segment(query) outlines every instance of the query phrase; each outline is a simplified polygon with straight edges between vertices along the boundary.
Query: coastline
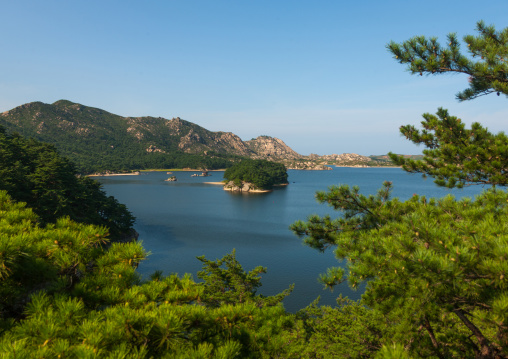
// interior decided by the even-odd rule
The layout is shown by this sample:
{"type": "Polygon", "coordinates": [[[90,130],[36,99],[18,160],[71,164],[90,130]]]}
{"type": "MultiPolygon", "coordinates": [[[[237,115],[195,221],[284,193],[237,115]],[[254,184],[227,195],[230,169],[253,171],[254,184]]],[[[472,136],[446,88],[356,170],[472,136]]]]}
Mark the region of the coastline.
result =
{"type": "MultiPolygon", "coordinates": [[[[234,192],[249,193],[266,193],[271,192],[274,190],[269,190],[253,189],[249,189],[249,191],[244,191],[246,192],[233,190],[232,186],[227,188],[225,187],[223,189],[226,191],[234,192]]],[[[204,184],[219,185],[225,186],[226,185],[226,182],[203,182],[204,184]]]]}
{"type": "MultiPolygon", "coordinates": [[[[88,177],[98,177],[121,176],[135,176],[139,175],[143,172],[204,172],[199,169],[183,168],[185,169],[150,169],[140,170],[135,172],[123,173],[96,173],[85,175],[88,177]]],[[[335,165],[329,167],[332,169],[334,167],[339,168],[401,168],[401,166],[375,166],[341,165],[335,165]]],[[[213,170],[209,170],[206,172],[222,172],[226,169],[215,169],[213,170]]],[[[219,184],[224,185],[224,182],[202,182],[208,184],[219,184]]],[[[313,170],[315,169],[292,169],[290,170],[306,171],[313,170]]],[[[285,186],[283,184],[277,186],[285,186]]]]}
{"type": "MultiPolygon", "coordinates": [[[[201,169],[184,168],[182,169],[173,169],[169,168],[171,169],[148,169],[140,170],[140,172],[165,172],[163,171],[170,172],[205,172],[201,169]]],[[[216,172],[225,171],[225,169],[215,169],[211,170],[206,170],[206,172],[216,172]]]]}
{"type": "Polygon", "coordinates": [[[251,193],[268,193],[273,191],[274,190],[270,190],[252,189],[247,190],[249,191],[234,190],[233,188],[229,187],[228,188],[224,187],[223,190],[231,192],[236,192],[248,194],[251,193]]]}
{"type": "Polygon", "coordinates": [[[335,165],[335,167],[342,168],[401,168],[401,166],[359,166],[351,165],[353,166],[341,165],[335,165]]]}
{"type": "Polygon", "coordinates": [[[140,172],[138,171],[130,173],[98,173],[87,175],[87,177],[99,177],[116,176],[135,176],[140,175],[140,172]]]}

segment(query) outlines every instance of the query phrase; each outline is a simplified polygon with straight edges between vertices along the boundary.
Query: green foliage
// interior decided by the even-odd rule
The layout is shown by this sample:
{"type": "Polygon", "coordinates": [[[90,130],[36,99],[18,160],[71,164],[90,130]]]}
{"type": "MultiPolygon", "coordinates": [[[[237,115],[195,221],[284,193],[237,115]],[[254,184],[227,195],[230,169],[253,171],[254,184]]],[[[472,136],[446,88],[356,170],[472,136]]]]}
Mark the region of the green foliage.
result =
{"type": "Polygon", "coordinates": [[[375,359],[411,359],[411,357],[402,345],[398,344],[391,344],[393,345],[383,346],[380,351],[376,354],[375,359]]]}
{"type": "MultiPolygon", "coordinates": [[[[504,133],[493,134],[476,122],[467,130],[461,120],[449,115],[447,111],[440,108],[436,116],[424,113],[421,132],[411,125],[403,126],[399,129],[405,137],[416,144],[422,144],[426,147],[423,160],[415,161],[390,153],[390,158],[407,171],[432,176],[438,185],[452,188],[473,184],[488,184],[505,186],[508,181],[505,168],[507,157],[508,139],[504,133]]],[[[462,73],[468,75],[470,87],[456,96],[460,101],[472,99],[495,92],[508,95],[508,27],[498,33],[493,26],[487,26],[481,21],[477,23],[478,37],[469,35],[464,37],[470,57],[460,53],[459,43],[455,34],[448,35],[449,44],[447,48],[442,48],[435,38],[428,39],[422,36],[416,37],[400,44],[392,42],[387,46],[399,63],[407,64],[411,73],[429,74],[452,73],[462,73]],[[476,57],[481,57],[477,62],[476,57]]]]}
{"type": "Polygon", "coordinates": [[[292,343],[290,350],[292,357],[315,358],[371,358],[382,347],[381,343],[386,332],[386,325],[383,316],[379,313],[369,309],[359,303],[340,296],[337,300],[339,307],[318,306],[318,300],[296,314],[303,325],[297,327],[291,331],[292,343]]]}
{"type": "MultiPolygon", "coordinates": [[[[4,191],[0,191],[0,297],[0,354],[1,358],[64,357],[195,358],[271,358],[283,354],[288,343],[283,334],[293,327],[294,318],[286,313],[281,305],[272,305],[281,300],[254,295],[252,286],[247,300],[238,303],[231,297],[230,303],[224,302],[219,306],[205,304],[203,300],[217,288],[195,283],[189,275],[180,278],[175,275],[163,276],[157,272],[148,282],[141,282],[134,268],[146,256],[140,243],[114,243],[106,248],[103,244],[107,241],[105,228],[75,223],[67,219],[61,219],[55,224],[42,228],[38,226],[36,215],[22,203],[13,202],[4,191]]],[[[251,279],[257,287],[261,284],[253,273],[244,273],[232,254],[225,257],[232,273],[224,276],[233,280],[235,291],[242,285],[234,278],[244,278],[246,283],[251,279]]],[[[207,271],[212,263],[203,258],[205,277],[212,279],[217,271],[207,271]]]]}
{"type": "Polygon", "coordinates": [[[428,39],[423,36],[418,36],[400,44],[391,42],[386,46],[400,64],[408,64],[408,70],[413,74],[424,74],[461,73],[469,76],[469,88],[457,94],[457,98],[461,101],[473,99],[480,96],[492,93],[502,93],[508,96],[508,27],[498,33],[493,26],[486,26],[481,20],[477,25],[478,37],[470,35],[464,37],[464,41],[467,45],[468,56],[460,53],[460,44],[455,33],[448,34],[448,47],[442,47],[435,37],[428,39]]]}
{"type": "MultiPolygon", "coordinates": [[[[84,275],[91,276],[103,271],[104,266],[103,261],[113,252],[105,252],[103,245],[108,242],[106,228],[80,224],[72,221],[67,218],[62,218],[44,228],[39,227],[37,223],[37,217],[31,209],[25,207],[25,203],[17,203],[12,201],[5,191],[0,191],[0,233],[2,233],[0,244],[0,296],[2,300],[0,304],[1,317],[8,318],[19,318],[31,294],[39,290],[44,290],[50,293],[58,293],[72,291],[84,275]]],[[[130,272],[130,277],[135,278],[132,265],[138,263],[144,256],[144,252],[139,244],[132,243],[121,247],[131,251],[131,262],[117,270],[130,272]]]]}
{"type": "MultiPolygon", "coordinates": [[[[403,126],[400,131],[413,142],[427,146],[423,160],[415,161],[391,154],[391,158],[409,172],[418,172],[435,177],[437,184],[450,187],[478,184],[494,185],[473,200],[467,198],[456,201],[451,195],[440,199],[428,199],[416,195],[404,202],[390,198],[391,183],[385,183],[376,195],[363,196],[357,187],[333,186],[326,192],[318,192],[317,199],[342,212],[338,218],[311,216],[307,222],[299,221],[290,227],[298,235],[305,238],[306,244],[321,251],[331,247],[339,260],[347,262],[346,269],[331,269],[321,280],[330,288],[346,279],[354,289],[364,282],[366,287],[361,303],[369,308],[361,318],[367,318],[367,312],[377,318],[383,318],[381,348],[376,354],[376,358],[434,357],[441,358],[508,358],[508,284],[507,280],[508,228],[505,220],[508,214],[508,192],[496,189],[496,185],[506,185],[505,163],[508,143],[505,134],[491,134],[478,123],[467,130],[460,120],[439,108],[437,115],[424,114],[423,130],[419,131],[412,126],[403,126]]],[[[476,62],[461,54],[455,34],[450,35],[448,49],[442,49],[435,38],[416,37],[402,44],[391,43],[387,46],[400,63],[408,64],[412,73],[431,73],[461,72],[470,75],[470,87],[456,96],[462,101],[494,92],[508,94],[507,78],[508,28],[499,33],[479,22],[479,38],[467,36],[465,40],[473,57],[481,56],[483,61],[476,62]]]]}
{"type": "Polygon", "coordinates": [[[194,168],[219,169],[229,167],[238,156],[219,146],[213,147],[216,134],[189,122],[178,119],[178,128],[173,128],[168,120],[153,117],[127,118],[112,114],[100,109],[85,106],[65,100],[61,100],[51,104],[45,104],[41,102],[34,102],[20,106],[0,116],[0,126],[4,126],[10,133],[19,133],[23,136],[54,145],[60,153],[72,161],[80,173],[87,173],[109,171],[122,171],[161,168],[194,168]],[[190,146],[183,151],[179,146],[182,141],[190,146]],[[208,139],[208,144],[202,144],[199,140],[208,139]],[[189,133],[189,139],[183,138],[189,133]]]}
{"type": "Polygon", "coordinates": [[[233,181],[239,185],[243,182],[253,183],[257,187],[263,189],[271,189],[274,185],[287,184],[287,172],[286,168],[283,164],[262,160],[251,160],[245,159],[229,168],[224,173],[224,178],[229,181],[233,181]]]}
{"type": "Polygon", "coordinates": [[[294,285],[280,293],[274,296],[270,296],[256,295],[257,290],[261,285],[261,273],[266,273],[266,268],[259,266],[247,273],[243,269],[239,262],[236,260],[235,251],[215,261],[208,260],[203,256],[197,257],[203,264],[203,269],[197,274],[198,278],[204,280],[204,289],[201,298],[202,302],[211,307],[219,307],[225,305],[231,305],[245,303],[255,303],[258,307],[271,306],[278,304],[293,291],[294,285]]]}
{"type": "MultiPolygon", "coordinates": [[[[504,259],[508,256],[508,228],[504,220],[508,214],[508,192],[488,190],[474,200],[466,199],[458,201],[449,196],[439,200],[416,196],[405,202],[388,198],[389,184],[375,196],[362,196],[357,188],[349,189],[345,186],[331,188],[329,192],[320,194],[319,201],[343,210],[345,216],[332,220],[328,217],[311,217],[307,223],[297,222],[291,227],[298,235],[306,236],[306,243],[318,249],[334,246],[337,259],[347,260],[347,279],[352,287],[357,287],[360,282],[367,282],[366,290],[362,297],[363,303],[397,320],[396,336],[419,355],[440,355],[444,357],[460,357],[461,353],[469,355],[485,350],[493,354],[508,350],[506,336],[508,313],[505,309],[508,304],[507,280],[508,264],[504,259]]],[[[327,278],[330,286],[338,283],[345,278],[327,278]]]]}
{"type": "Polygon", "coordinates": [[[420,173],[434,177],[436,184],[451,188],[474,184],[486,184],[506,186],[508,182],[508,177],[505,166],[508,160],[508,138],[504,133],[492,134],[478,123],[473,123],[471,129],[466,129],[460,118],[450,116],[446,110],[440,108],[436,116],[429,114],[424,114],[422,124],[423,130],[418,130],[413,125],[402,126],[400,130],[405,137],[415,144],[422,144],[426,147],[423,160],[415,160],[390,153],[392,160],[406,171],[413,173],[420,173]]]}
{"type": "MultiPolygon", "coordinates": [[[[135,269],[145,255],[140,243],[108,243],[107,228],[73,221],[104,224],[114,228],[133,223],[131,215],[112,198],[107,198],[96,181],[76,177],[73,165],[59,155],[49,146],[0,131],[0,253],[0,356],[5,357],[246,358],[508,358],[508,261],[508,192],[493,187],[473,199],[429,199],[416,195],[404,202],[390,198],[392,184],[386,181],[376,195],[363,196],[358,187],[334,186],[317,194],[317,199],[342,213],[338,218],[313,216],[290,227],[308,245],[320,251],[333,248],[338,259],[348,265],[344,268],[331,268],[320,280],[329,288],[347,280],[353,288],[366,285],[360,302],[339,298],[337,307],[318,307],[317,301],[295,315],[287,314],[280,303],[293,287],[269,298],[257,294],[265,268],[258,267],[246,273],[232,252],[215,262],[199,256],[204,268],[197,275],[204,282],[195,284],[190,275],[179,277],[155,272],[148,281],[142,282],[135,269]]],[[[423,162],[391,156],[409,172],[419,172],[435,177],[438,184],[450,187],[474,184],[507,185],[503,165],[507,146],[505,134],[493,135],[476,123],[468,130],[459,120],[440,108],[436,116],[424,114],[423,131],[407,125],[401,129],[409,140],[427,146],[423,162]]],[[[506,49],[508,30],[499,33],[479,22],[480,38],[465,37],[473,56],[483,56],[484,61],[474,62],[460,54],[455,36],[451,34],[449,48],[441,49],[435,39],[415,38],[401,45],[392,43],[388,46],[401,63],[410,63],[411,72],[464,72],[471,76],[471,87],[457,96],[462,100],[497,91],[506,94],[506,49]]],[[[264,189],[288,181],[285,166],[259,161],[243,161],[225,173],[225,178],[239,184],[246,180],[264,189]]],[[[54,106],[98,115],[97,110],[60,100],[54,106]]],[[[125,167],[125,160],[118,157],[110,163],[125,167]]],[[[167,157],[160,153],[151,153],[150,160],[167,157]]]]}
{"type": "Polygon", "coordinates": [[[114,197],[107,196],[98,182],[85,177],[78,177],[74,165],[67,159],[59,155],[53,146],[31,139],[27,140],[18,135],[8,135],[4,129],[0,127],[0,190],[6,190],[13,199],[27,203],[39,217],[42,224],[53,223],[60,217],[67,216],[76,221],[87,223],[107,226],[113,236],[117,236],[128,231],[134,222],[134,218],[124,205],[120,204],[114,197]]]}

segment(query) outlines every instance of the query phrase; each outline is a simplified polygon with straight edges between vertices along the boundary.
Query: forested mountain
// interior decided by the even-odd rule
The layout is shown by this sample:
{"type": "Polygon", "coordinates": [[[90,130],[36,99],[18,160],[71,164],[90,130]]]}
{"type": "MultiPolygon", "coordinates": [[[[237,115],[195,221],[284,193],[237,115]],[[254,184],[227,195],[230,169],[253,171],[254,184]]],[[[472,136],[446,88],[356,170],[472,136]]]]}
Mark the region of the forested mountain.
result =
{"type": "Polygon", "coordinates": [[[159,117],[122,117],[97,108],[89,107],[62,99],[52,104],[37,102],[28,103],[0,114],[0,125],[4,126],[8,132],[17,132],[24,136],[55,145],[61,154],[75,162],[81,172],[108,170],[185,167],[204,168],[212,169],[229,167],[233,159],[239,157],[265,158],[270,157],[280,159],[302,157],[285,145],[282,141],[265,136],[252,140],[247,144],[234,134],[229,132],[213,132],[177,117],[170,120],[159,117]],[[259,145],[260,151],[255,150],[257,141],[262,141],[263,146],[259,145]],[[277,143],[276,147],[268,144],[277,143]]]}

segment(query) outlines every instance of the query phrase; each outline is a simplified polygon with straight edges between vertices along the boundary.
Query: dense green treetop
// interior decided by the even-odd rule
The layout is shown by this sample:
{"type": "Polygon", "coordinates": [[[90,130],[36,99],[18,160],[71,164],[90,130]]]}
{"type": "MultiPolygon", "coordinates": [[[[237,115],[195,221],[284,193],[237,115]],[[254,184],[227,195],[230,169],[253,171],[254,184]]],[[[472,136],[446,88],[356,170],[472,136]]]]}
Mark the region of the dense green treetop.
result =
{"type": "Polygon", "coordinates": [[[107,279],[112,273],[107,274],[103,271],[117,270],[117,274],[122,273],[126,282],[137,277],[131,264],[137,264],[145,255],[139,243],[131,243],[123,245],[114,244],[110,253],[104,249],[104,244],[109,242],[107,228],[77,223],[66,217],[58,219],[55,223],[41,227],[37,216],[31,208],[27,208],[25,203],[13,201],[6,191],[0,191],[0,230],[2,234],[0,242],[0,298],[0,319],[19,318],[23,315],[24,307],[33,293],[42,290],[49,294],[66,293],[77,288],[85,275],[91,277],[101,273],[105,275],[103,284],[105,288],[112,285],[111,278],[107,279]],[[108,257],[114,254],[120,256],[114,260],[121,262],[121,256],[129,256],[130,262],[125,266],[114,269],[108,257]],[[103,265],[112,266],[106,270],[103,265]]]}
{"type": "Polygon", "coordinates": [[[240,185],[242,181],[254,184],[257,187],[261,189],[270,189],[275,185],[287,184],[287,177],[288,177],[286,168],[283,164],[262,160],[243,160],[224,171],[224,178],[229,181],[233,181],[237,184],[240,185]]]}
{"type": "Polygon", "coordinates": [[[234,254],[217,261],[202,260],[205,264],[202,275],[203,283],[195,283],[189,275],[181,277],[156,273],[144,283],[134,269],[146,255],[140,243],[114,243],[106,248],[103,244],[109,241],[104,228],[76,223],[66,218],[45,227],[39,227],[36,214],[22,203],[15,203],[4,191],[0,191],[0,308],[0,357],[5,358],[35,358],[70,357],[103,358],[271,358],[287,352],[291,340],[297,340],[287,334],[294,325],[294,316],[287,314],[279,303],[283,296],[263,297],[255,294],[255,288],[260,285],[257,273],[246,273],[234,260],[234,254]],[[229,288],[230,300],[215,306],[212,295],[222,295],[216,284],[218,269],[224,263],[234,264],[227,270],[232,274],[221,277],[223,285],[229,288]]]}
{"type": "Polygon", "coordinates": [[[119,203],[114,197],[106,195],[98,182],[86,177],[78,177],[74,165],[67,159],[59,155],[53,146],[30,139],[26,139],[16,134],[8,135],[4,129],[0,126],[0,190],[6,190],[13,199],[24,202],[38,214],[41,223],[53,223],[60,217],[67,216],[76,221],[90,224],[103,225],[109,228],[111,235],[117,236],[128,231],[134,223],[134,218],[124,205],[119,203]]]}
{"type": "Polygon", "coordinates": [[[332,246],[338,259],[347,261],[347,268],[331,268],[320,280],[327,286],[332,287],[346,279],[354,289],[362,282],[368,282],[362,298],[363,303],[385,314],[396,326],[392,335],[421,356],[436,355],[446,358],[459,357],[461,352],[470,353],[486,350],[492,354],[507,350],[508,290],[508,228],[504,220],[508,214],[508,194],[504,191],[488,191],[476,198],[457,201],[451,196],[438,200],[416,196],[405,202],[389,198],[391,184],[387,182],[377,195],[365,196],[359,193],[359,187],[331,187],[329,191],[318,193],[318,200],[342,211],[344,215],[338,218],[311,216],[306,222],[297,222],[291,227],[297,234],[305,237],[306,244],[321,251],[332,246]]]}
{"type": "Polygon", "coordinates": [[[494,134],[478,123],[473,123],[471,128],[466,128],[461,119],[449,114],[447,110],[440,108],[435,115],[427,113],[423,115],[422,131],[411,125],[401,126],[400,131],[405,137],[416,144],[425,146],[423,152],[424,156],[422,160],[415,160],[390,153],[391,159],[405,170],[412,173],[420,173],[434,177],[436,184],[451,188],[477,184],[484,185],[495,185],[506,186],[508,182],[508,137],[502,132],[494,134]]]}
{"type": "Polygon", "coordinates": [[[236,260],[235,251],[219,260],[213,261],[207,259],[203,256],[197,257],[203,264],[203,269],[196,275],[205,281],[201,301],[212,307],[219,307],[223,305],[255,302],[258,307],[271,306],[278,304],[293,291],[294,285],[277,295],[267,297],[256,293],[261,284],[261,279],[260,274],[268,272],[266,268],[259,266],[248,272],[244,271],[240,263],[236,260]]]}

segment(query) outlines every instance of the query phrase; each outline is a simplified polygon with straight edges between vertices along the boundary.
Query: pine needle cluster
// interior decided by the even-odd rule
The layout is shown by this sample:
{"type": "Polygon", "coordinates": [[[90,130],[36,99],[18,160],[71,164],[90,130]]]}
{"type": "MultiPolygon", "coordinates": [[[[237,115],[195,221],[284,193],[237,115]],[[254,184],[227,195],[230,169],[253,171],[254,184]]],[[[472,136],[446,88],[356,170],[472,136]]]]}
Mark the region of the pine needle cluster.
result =
{"type": "MultiPolygon", "coordinates": [[[[360,303],[376,318],[383,317],[381,348],[376,350],[378,358],[508,358],[508,284],[507,280],[508,236],[508,193],[503,187],[508,184],[508,139],[504,133],[493,134],[476,122],[468,130],[460,118],[449,115],[447,110],[440,108],[436,115],[424,114],[421,130],[409,125],[401,127],[401,133],[413,143],[425,145],[424,159],[416,161],[392,154],[390,158],[407,171],[433,177],[438,185],[450,188],[476,184],[489,185],[482,194],[473,199],[456,199],[450,196],[435,200],[416,195],[406,201],[390,198],[391,184],[386,182],[376,195],[364,196],[358,187],[334,186],[316,195],[318,201],[340,211],[339,217],[311,215],[307,221],[297,221],[291,228],[307,245],[321,251],[333,247],[337,259],[347,265],[331,269],[320,278],[325,287],[332,287],[346,280],[353,289],[363,284],[366,288],[360,303]]],[[[462,54],[456,34],[449,34],[447,47],[442,47],[435,38],[415,37],[401,44],[391,42],[387,47],[399,63],[407,65],[411,74],[463,73],[469,77],[469,87],[456,96],[461,102],[492,93],[508,95],[508,27],[500,32],[480,21],[476,27],[480,35],[464,37],[469,55],[462,54]]],[[[367,321],[365,313],[358,318],[367,321]]]]}

